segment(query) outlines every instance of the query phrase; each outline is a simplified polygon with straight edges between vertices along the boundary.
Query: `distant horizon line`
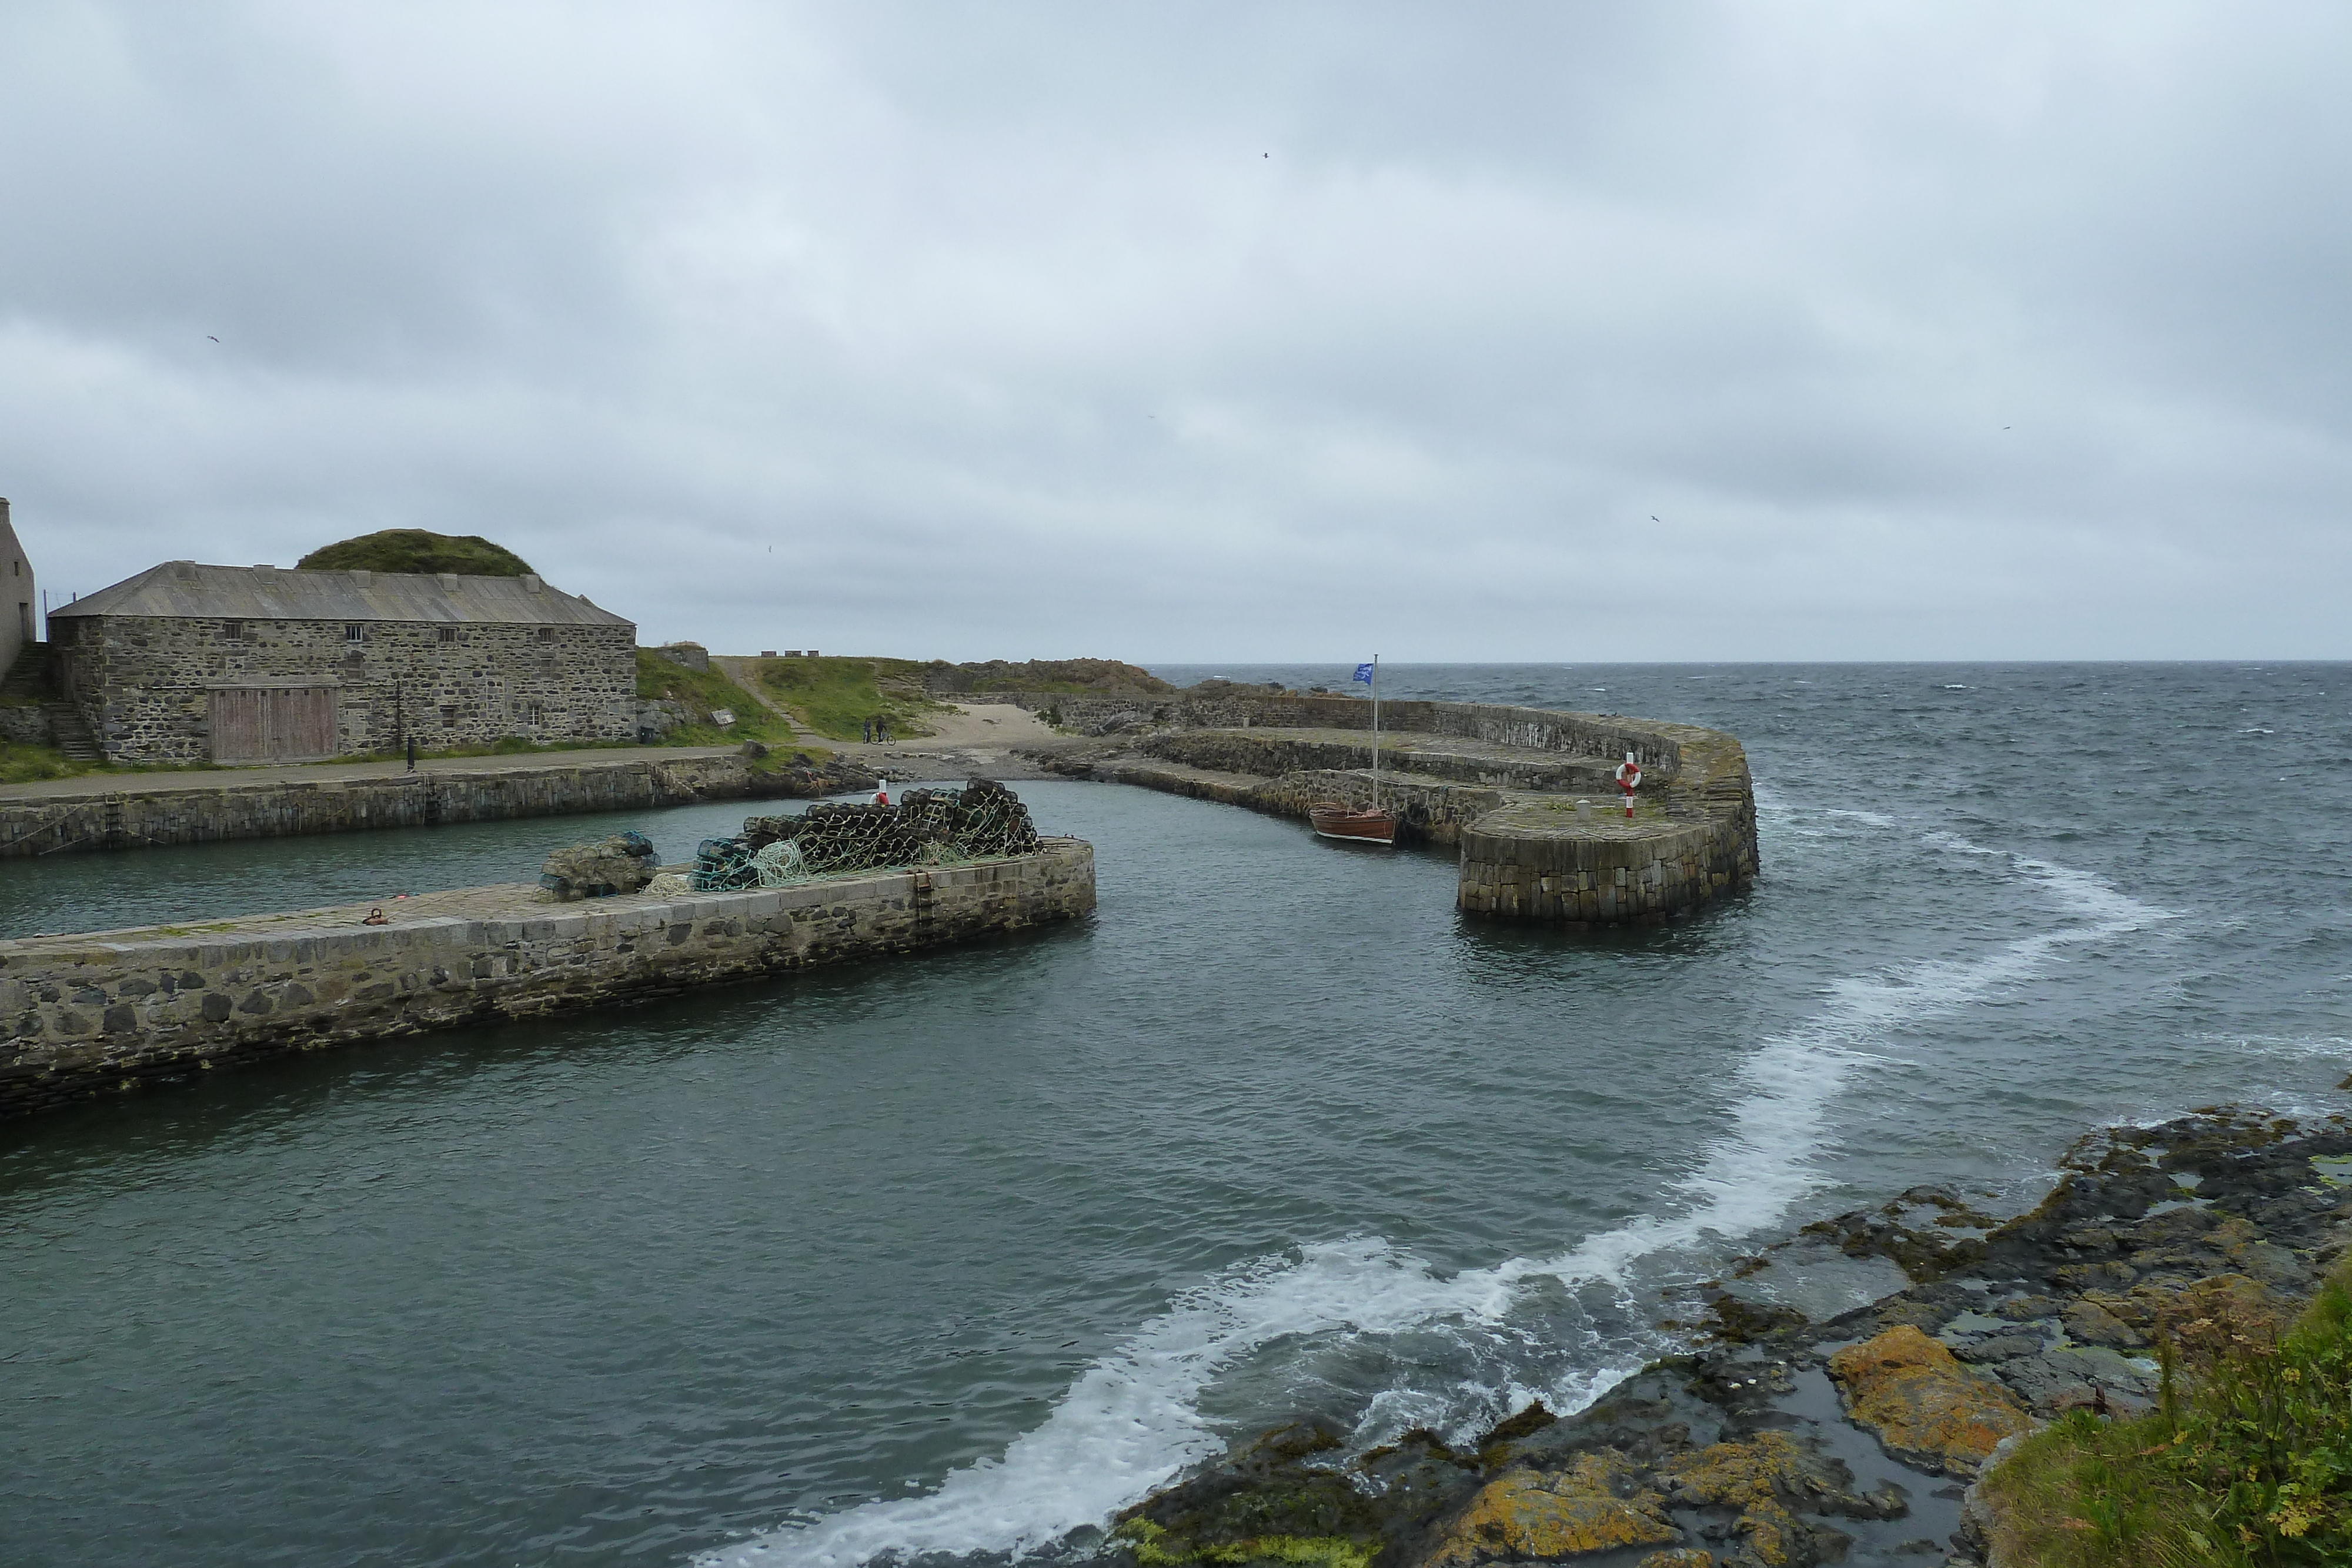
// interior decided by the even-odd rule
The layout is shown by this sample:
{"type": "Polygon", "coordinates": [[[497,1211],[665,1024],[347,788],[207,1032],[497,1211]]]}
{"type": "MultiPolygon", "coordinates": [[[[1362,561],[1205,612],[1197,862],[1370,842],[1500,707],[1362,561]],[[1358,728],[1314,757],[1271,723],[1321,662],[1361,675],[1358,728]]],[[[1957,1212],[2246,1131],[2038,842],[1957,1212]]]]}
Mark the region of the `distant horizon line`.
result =
{"type": "MultiPolygon", "coordinates": [[[[2352,664],[2352,655],[2260,657],[2241,655],[2187,658],[2005,658],[1768,659],[1566,661],[1511,659],[1413,661],[1382,661],[1382,668],[1465,668],[1515,666],[1557,668],[1861,666],[2108,665],[2125,666],[2215,665],[2265,667],[2275,665],[2352,664]]],[[[1265,658],[1211,661],[1182,659],[1128,661],[1140,667],[1223,668],[1293,665],[1350,669],[1360,660],[1265,658]]]]}

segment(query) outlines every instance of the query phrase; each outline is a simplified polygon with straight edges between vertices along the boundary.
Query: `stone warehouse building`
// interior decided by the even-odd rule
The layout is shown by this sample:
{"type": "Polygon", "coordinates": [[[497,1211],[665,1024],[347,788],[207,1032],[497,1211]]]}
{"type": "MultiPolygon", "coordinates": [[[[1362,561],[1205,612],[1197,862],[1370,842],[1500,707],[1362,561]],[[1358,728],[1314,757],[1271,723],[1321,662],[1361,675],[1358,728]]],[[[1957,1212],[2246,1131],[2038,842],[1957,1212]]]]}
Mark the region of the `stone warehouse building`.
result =
{"type": "Polygon", "coordinates": [[[48,622],[61,689],[85,717],[109,759],[120,762],[283,762],[402,748],[411,737],[425,750],[507,738],[635,740],[635,624],[529,575],[508,577],[291,570],[169,562],[52,612],[48,622]]]}

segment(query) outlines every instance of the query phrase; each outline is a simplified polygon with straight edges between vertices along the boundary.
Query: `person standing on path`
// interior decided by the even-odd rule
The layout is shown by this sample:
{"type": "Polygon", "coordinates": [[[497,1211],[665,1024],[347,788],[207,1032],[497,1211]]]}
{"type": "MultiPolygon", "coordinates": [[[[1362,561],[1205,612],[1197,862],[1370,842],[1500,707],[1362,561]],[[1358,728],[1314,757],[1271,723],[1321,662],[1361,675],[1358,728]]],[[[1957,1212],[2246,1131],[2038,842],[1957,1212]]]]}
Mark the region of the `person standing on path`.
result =
{"type": "Polygon", "coordinates": [[[874,739],[874,726],[873,721],[870,717],[863,722],[863,737],[865,743],[871,744],[874,739]]]}

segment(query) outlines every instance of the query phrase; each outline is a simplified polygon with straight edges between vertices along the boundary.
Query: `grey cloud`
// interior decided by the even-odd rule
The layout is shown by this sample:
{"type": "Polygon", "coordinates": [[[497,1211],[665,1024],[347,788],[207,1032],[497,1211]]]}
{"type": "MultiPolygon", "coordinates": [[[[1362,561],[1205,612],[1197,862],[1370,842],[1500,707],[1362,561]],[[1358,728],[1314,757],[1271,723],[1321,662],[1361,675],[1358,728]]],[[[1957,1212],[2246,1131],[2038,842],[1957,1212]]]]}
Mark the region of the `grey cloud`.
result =
{"type": "Polygon", "coordinates": [[[277,561],[362,528],[404,525],[490,534],[659,637],[974,657],[1090,653],[1188,660],[1337,656],[1373,635],[1396,658],[2346,655],[2348,164],[2352,114],[2335,81],[2352,22],[2319,5],[2231,15],[2184,5],[1907,7],[1810,5],[740,7],[88,8],[0,17],[0,484],[51,588],[91,590],[161,558],[277,561]]]}

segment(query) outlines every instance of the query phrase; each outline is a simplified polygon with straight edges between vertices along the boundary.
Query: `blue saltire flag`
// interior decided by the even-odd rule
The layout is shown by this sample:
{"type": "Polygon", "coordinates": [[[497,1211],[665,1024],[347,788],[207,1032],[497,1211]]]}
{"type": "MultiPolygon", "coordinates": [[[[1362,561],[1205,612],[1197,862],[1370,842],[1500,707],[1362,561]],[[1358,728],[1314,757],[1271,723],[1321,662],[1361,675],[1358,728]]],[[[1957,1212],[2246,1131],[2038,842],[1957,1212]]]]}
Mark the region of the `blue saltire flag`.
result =
{"type": "Polygon", "coordinates": [[[1373,683],[1374,675],[1374,666],[1370,662],[1357,665],[1353,677],[1354,681],[1368,684],[1373,683]]]}

